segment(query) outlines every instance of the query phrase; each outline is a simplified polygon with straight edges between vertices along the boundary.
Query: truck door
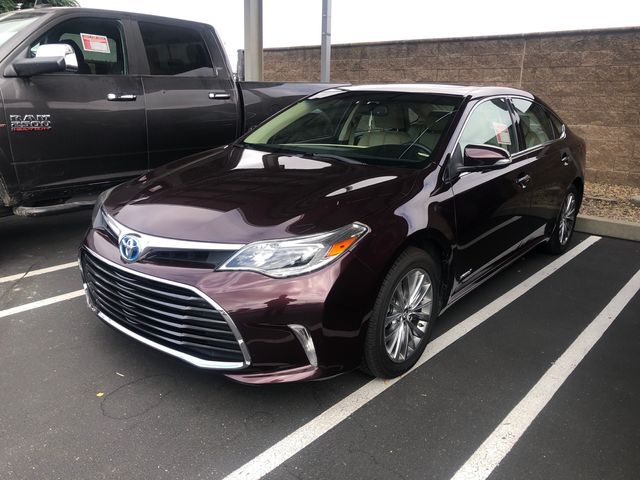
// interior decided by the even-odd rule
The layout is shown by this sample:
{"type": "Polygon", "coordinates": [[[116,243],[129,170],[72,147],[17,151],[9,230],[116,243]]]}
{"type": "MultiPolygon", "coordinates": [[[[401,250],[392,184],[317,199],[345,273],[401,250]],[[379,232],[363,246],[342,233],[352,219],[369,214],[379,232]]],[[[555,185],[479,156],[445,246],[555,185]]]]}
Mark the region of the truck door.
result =
{"type": "Polygon", "coordinates": [[[161,23],[138,21],[145,56],[148,63],[148,75],[143,75],[142,81],[145,89],[150,163],[152,168],[187,155],[231,142],[236,137],[239,119],[238,98],[234,82],[230,75],[226,62],[217,44],[205,41],[206,31],[204,26],[180,22],[174,23],[161,23]]]}
{"type": "Polygon", "coordinates": [[[33,56],[42,44],[65,43],[72,46],[78,61],[78,71],[33,76],[28,78],[5,78],[2,87],[14,164],[21,190],[28,191],[54,187],[68,188],[75,185],[107,182],[136,175],[148,168],[143,89],[140,77],[129,75],[123,24],[115,18],[78,17],[64,20],[28,41],[16,58],[33,56]]]}

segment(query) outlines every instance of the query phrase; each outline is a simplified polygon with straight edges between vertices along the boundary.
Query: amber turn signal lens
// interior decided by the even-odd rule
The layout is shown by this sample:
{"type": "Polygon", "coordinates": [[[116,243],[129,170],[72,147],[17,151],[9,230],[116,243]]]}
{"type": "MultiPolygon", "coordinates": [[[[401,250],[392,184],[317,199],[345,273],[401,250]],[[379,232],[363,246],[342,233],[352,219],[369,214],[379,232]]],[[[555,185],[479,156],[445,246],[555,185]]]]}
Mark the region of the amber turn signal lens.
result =
{"type": "Polygon", "coordinates": [[[354,236],[347,239],[334,244],[331,247],[328,251],[326,255],[328,257],[333,257],[339,255],[352,245],[358,238],[354,236]]]}

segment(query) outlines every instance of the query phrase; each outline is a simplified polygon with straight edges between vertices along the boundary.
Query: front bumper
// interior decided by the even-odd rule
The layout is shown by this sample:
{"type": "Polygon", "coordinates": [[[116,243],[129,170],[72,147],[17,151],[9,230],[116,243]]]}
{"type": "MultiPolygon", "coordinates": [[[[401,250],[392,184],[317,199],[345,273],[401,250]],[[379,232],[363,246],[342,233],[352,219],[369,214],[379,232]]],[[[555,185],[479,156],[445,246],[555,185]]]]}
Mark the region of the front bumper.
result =
{"type": "MultiPolygon", "coordinates": [[[[252,272],[214,272],[209,269],[162,265],[143,261],[131,264],[124,263],[113,240],[99,230],[89,230],[80,254],[103,262],[116,272],[187,290],[203,299],[225,319],[243,356],[232,361],[208,358],[161,338],[159,342],[153,329],[151,334],[136,322],[135,311],[131,312],[130,298],[125,298],[124,313],[132,316],[133,323],[117,317],[105,298],[101,301],[88,271],[83,267],[83,276],[89,304],[103,321],[134,339],[198,367],[222,371],[232,379],[245,383],[271,383],[314,379],[334,375],[356,367],[360,363],[363,326],[373,301],[367,282],[372,282],[371,272],[352,254],[325,268],[300,277],[276,279],[252,272]]],[[[180,334],[191,335],[192,331],[188,329],[180,334]]]]}

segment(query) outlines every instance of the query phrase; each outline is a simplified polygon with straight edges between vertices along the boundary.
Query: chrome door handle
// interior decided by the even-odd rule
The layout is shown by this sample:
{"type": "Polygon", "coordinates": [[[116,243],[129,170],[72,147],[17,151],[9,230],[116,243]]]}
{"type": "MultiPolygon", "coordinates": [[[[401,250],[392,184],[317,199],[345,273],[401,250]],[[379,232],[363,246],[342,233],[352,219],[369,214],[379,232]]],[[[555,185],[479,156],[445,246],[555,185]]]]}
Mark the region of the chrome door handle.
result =
{"type": "Polygon", "coordinates": [[[128,94],[118,95],[113,93],[109,93],[107,96],[107,100],[110,101],[136,101],[137,97],[137,95],[132,94],[128,94]]]}
{"type": "Polygon", "coordinates": [[[561,160],[564,166],[568,166],[570,162],[568,154],[564,153],[563,153],[561,157],[561,160]]]}
{"type": "Polygon", "coordinates": [[[525,174],[520,176],[516,179],[516,183],[522,188],[525,189],[531,180],[531,176],[527,174],[525,174]]]}
{"type": "Polygon", "coordinates": [[[225,99],[229,99],[231,94],[227,93],[213,92],[209,92],[208,97],[213,100],[213,99],[218,100],[225,99]]]}

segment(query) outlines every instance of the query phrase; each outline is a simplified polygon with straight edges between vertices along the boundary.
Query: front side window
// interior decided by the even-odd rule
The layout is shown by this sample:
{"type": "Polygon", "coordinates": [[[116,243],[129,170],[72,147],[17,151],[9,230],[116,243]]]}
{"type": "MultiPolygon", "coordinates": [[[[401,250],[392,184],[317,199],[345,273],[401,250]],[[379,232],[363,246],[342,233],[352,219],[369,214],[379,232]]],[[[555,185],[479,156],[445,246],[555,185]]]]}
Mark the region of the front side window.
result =
{"type": "Polygon", "coordinates": [[[198,31],[190,28],[144,22],[138,22],[140,28],[151,75],[182,76],[214,76],[214,71],[209,53],[203,38],[198,31]]]}
{"type": "Polygon", "coordinates": [[[466,146],[471,144],[478,145],[489,145],[503,148],[510,153],[514,153],[517,147],[516,142],[516,132],[508,106],[507,102],[503,99],[494,99],[485,101],[476,107],[471,114],[465,126],[460,138],[459,143],[460,151],[463,152],[466,146]]]}
{"type": "Polygon", "coordinates": [[[312,155],[332,154],[366,163],[375,163],[407,165],[421,165],[431,162],[433,153],[446,133],[461,101],[460,97],[453,96],[392,92],[369,92],[335,89],[322,92],[300,102],[273,118],[246,137],[245,145],[270,151],[299,153],[312,155]]]}
{"type": "Polygon", "coordinates": [[[524,148],[531,148],[542,144],[554,139],[555,135],[551,121],[546,111],[541,105],[527,100],[519,99],[513,99],[512,102],[519,117],[520,121],[520,125],[524,140],[524,148]]]}
{"type": "Polygon", "coordinates": [[[67,44],[72,47],[78,62],[78,74],[107,75],[124,75],[127,71],[127,66],[121,24],[115,20],[91,18],[77,18],[60,23],[30,45],[28,57],[35,57],[38,48],[44,44],[67,44]]]}

